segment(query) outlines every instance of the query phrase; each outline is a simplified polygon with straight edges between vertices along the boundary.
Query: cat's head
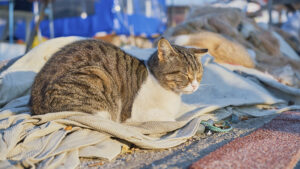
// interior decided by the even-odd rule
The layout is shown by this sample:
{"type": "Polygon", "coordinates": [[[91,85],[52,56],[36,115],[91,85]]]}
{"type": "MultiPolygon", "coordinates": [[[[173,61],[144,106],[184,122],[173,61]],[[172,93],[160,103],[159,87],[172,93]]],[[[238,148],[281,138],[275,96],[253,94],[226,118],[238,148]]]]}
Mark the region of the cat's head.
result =
{"type": "Polygon", "coordinates": [[[149,68],[151,72],[158,81],[160,85],[167,89],[175,92],[181,94],[181,93],[188,94],[195,92],[198,88],[201,80],[202,79],[203,69],[202,65],[200,61],[200,57],[208,51],[207,49],[187,48],[175,45],[171,45],[166,39],[163,38],[159,40],[157,47],[157,51],[151,57],[148,62],[149,68]]]}

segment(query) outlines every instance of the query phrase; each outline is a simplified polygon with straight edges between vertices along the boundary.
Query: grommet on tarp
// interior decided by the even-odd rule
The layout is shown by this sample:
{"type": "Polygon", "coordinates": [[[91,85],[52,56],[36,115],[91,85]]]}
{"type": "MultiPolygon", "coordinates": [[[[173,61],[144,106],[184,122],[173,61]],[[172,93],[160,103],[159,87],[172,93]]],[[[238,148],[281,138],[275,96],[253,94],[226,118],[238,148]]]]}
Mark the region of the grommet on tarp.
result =
{"type": "Polygon", "coordinates": [[[209,121],[202,121],[200,124],[204,125],[206,127],[210,130],[216,132],[228,132],[232,130],[233,129],[229,122],[227,121],[214,122],[211,120],[207,120],[209,121]]]}

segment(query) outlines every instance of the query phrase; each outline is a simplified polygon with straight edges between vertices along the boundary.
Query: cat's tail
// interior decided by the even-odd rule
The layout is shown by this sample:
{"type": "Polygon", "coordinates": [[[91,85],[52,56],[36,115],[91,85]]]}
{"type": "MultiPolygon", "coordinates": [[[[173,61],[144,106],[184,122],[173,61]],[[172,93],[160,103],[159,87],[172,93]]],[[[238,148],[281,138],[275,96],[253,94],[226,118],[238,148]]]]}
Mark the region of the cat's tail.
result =
{"type": "Polygon", "coordinates": [[[190,37],[189,35],[181,35],[174,37],[174,39],[171,39],[172,42],[177,45],[184,46],[189,43],[190,37]]]}

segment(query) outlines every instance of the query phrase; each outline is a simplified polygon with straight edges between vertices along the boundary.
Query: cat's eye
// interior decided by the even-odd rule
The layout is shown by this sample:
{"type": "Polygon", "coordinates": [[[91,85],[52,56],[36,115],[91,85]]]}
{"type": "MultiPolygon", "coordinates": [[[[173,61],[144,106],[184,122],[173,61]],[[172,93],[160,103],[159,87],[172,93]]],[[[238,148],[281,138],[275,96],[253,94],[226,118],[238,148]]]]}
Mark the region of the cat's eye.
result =
{"type": "Polygon", "coordinates": [[[175,75],[180,73],[180,71],[174,71],[166,73],[168,75],[175,75]]]}
{"type": "Polygon", "coordinates": [[[187,74],[188,79],[189,81],[193,81],[193,76],[191,74],[187,74]]]}
{"type": "Polygon", "coordinates": [[[198,82],[199,81],[200,81],[202,77],[202,74],[200,73],[198,73],[196,77],[198,82]]]}

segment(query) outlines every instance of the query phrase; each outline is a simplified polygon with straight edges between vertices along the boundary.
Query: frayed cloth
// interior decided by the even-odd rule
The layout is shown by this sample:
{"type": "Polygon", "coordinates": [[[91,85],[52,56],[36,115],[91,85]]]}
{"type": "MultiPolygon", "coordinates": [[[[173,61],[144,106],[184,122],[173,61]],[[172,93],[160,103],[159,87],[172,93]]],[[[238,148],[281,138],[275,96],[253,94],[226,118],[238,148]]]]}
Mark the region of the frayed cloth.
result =
{"type": "MultiPolygon", "coordinates": [[[[181,110],[177,117],[176,121],[158,121],[122,123],[117,123],[103,118],[80,112],[59,112],[42,115],[32,116],[28,105],[30,88],[36,74],[46,61],[42,58],[49,55],[44,50],[50,44],[61,41],[60,45],[52,46],[52,52],[77,39],[60,38],[48,41],[28,53],[0,75],[1,79],[0,86],[1,104],[4,105],[0,110],[0,168],[22,168],[26,167],[39,168],[74,168],[80,164],[79,157],[100,158],[111,160],[117,157],[122,151],[122,147],[132,144],[145,149],[162,149],[176,146],[183,143],[197,132],[201,121],[211,119],[217,121],[239,113],[251,116],[263,116],[273,114],[292,109],[300,109],[299,106],[290,107],[286,106],[285,98],[276,97],[268,89],[271,85],[274,90],[279,90],[287,95],[291,95],[291,91],[284,87],[277,85],[281,84],[274,79],[262,80],[267,76],[262,73],[257,75],[249,70],[253,69],[238,70],[245,74],[249,73],[252,78],[248,78],[237,71],[215,63],[210,55],[203,57],[204,73],[199,90],[191,95],[182,95],[183,102],[181,110]],[[10,75],[10,81],[4,80],[10,75]]],[[[147,59],[154,50],[153,49],[145,50],[128,48],[124,50],[139,58],[147,59]]],[[[299,89],[292,89],[298,92],[292,94],[294,98],[300,98],[299,89]]]]}

